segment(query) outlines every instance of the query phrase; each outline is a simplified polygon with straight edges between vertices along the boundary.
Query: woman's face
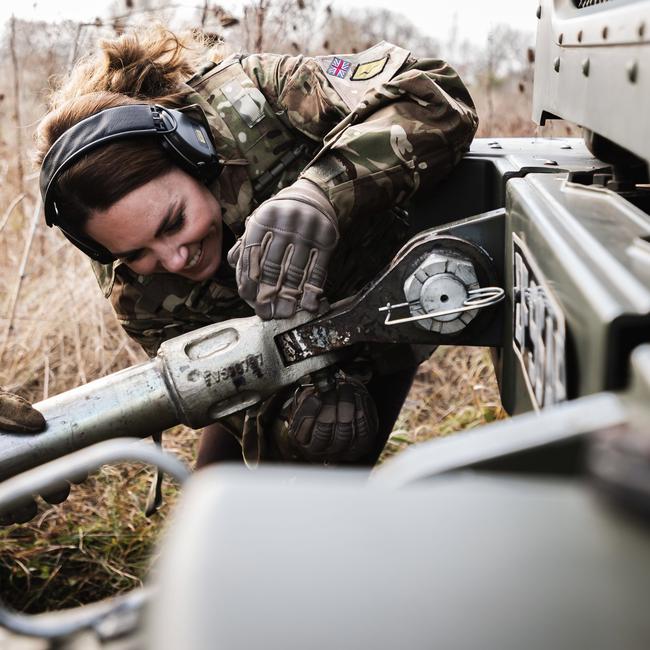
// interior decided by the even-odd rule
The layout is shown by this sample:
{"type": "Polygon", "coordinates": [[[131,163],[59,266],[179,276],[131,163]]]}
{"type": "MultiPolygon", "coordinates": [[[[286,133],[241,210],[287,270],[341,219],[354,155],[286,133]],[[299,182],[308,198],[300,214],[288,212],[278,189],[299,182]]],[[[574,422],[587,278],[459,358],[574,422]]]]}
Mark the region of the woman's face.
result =
{"type": "Polygon", "coordinates": [[[206,186],[177,167],[169,172],[133,190],[106,210],[94,212],[86,225],[86,233],[118,257],[137,274],[145,275],[164,272],[174,273],[195,281],[207,279],[215,272],[221,261],[222,233],[222,217],[219,203],[206,186]]]}

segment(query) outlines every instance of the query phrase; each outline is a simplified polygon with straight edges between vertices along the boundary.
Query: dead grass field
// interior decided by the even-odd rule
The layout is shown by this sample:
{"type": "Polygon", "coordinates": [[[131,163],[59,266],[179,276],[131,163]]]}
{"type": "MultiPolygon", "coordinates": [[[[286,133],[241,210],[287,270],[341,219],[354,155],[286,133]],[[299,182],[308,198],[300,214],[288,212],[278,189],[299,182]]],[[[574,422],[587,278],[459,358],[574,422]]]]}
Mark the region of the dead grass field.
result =
{"type": "MultiPolygon", "coordinates": [[[[84,257],[66,243],[59,234],[44,227],[37,212],[35,179],[25,186],[26,197],[11,211],[3,212],[17,197],[16,183],[11,168],[0,165],[0,384],[36,401],[144,359],[143,353],[122,332],[98,289],[84,257]]],[[[165,485],[165,507],[151,519],[146,519],[141,512],[151,471],[138,465],[106,468],[80,486],[73,486],[71,498],[59,506],[44,508],[30,524],[0,530],[0,592],[4,601],[17,609],[32,612],[76,605],[129,589],[141,583],[150,564],[152,547],[174,502],[176,491],[173,485],[165,485]]],[[[384,459],[408,445],[504,417],[487,349],[441,348],[421,368],[384,453],[384,459]]],[[[516,91],[495,96],[489,134],[483,124],[479,135],[534,135],[536,131],[529,119],[531,97],[525,92],[516,91]]],[[[166,436],[166,447],[191,462],[195,453],[196,433],[180,428],[166,436]]],[[[11,156],[11,137],[3,132],[0,161],[11,156]]],[[[483,93],[474,91],[482,115],[486,111],[483,93]]]]}

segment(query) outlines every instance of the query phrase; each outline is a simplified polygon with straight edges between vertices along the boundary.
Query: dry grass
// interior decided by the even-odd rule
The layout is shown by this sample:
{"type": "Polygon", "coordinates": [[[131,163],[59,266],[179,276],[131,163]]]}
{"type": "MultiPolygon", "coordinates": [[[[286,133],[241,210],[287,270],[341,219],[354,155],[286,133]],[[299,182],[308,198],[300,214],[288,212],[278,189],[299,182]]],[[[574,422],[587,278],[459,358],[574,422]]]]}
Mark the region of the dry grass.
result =
{"type": "Polygon", "coordinates": [[[441,347],[421,366],[391,435],[382,455],[382,461],[409,445],[481,425],[506,416],[502,408],[489,350],[481,348],[455,348],[441,347]]]}
{"type": "Polygon", "coordinates": [[[581,130],[570,123],[558,120],[548,121],[544,127],[537,126],[532,120],[532,87],[530,81],[523,76],[521,80],[514,78],[493,90],[491,96],[483,86],[471,87],[471,93],[477,107],[480,121],[477,137],[483,138],[508,137],[539,137],[554,138],[581,137],[581,130]]]}
{"type": "MultiPolygon", "coordinates": [[[[0,587],[3,601],[19,610],[32,613],[75,606],[129,590],[140,585],[150,565],[153,546],[164,521],[174,504],[178,493],[176,486],[168,481],[164,483],[164,506],[153,518],[145,518],[142,509],[153,473],[150,467],[134,464],[106,467],[79,486],[73,486],[71,497],[59,506],[43,506],[39,516],[27,524],[0,530],[0,587]]],[[[179,426],[166,436],[165,447],[190,463],[194,456],[196,433],[179,426]]]]}
{"type": "Polygon", "coordinates": [[[16,210],[0,238],[0,267],[4,270],[0,279],[0,384],[37,401],[144,359],[143,353],[117,326],[109,305],[100,292],[87,260],[64,240],[60,234],[45,227],[39,218],[24,277],[19,276],[19,267],[25,248],[29,245],[28,228],[32,214],[16,210]],[[12,310],[13,296],[18,294],[16,309],[12,310]]]}

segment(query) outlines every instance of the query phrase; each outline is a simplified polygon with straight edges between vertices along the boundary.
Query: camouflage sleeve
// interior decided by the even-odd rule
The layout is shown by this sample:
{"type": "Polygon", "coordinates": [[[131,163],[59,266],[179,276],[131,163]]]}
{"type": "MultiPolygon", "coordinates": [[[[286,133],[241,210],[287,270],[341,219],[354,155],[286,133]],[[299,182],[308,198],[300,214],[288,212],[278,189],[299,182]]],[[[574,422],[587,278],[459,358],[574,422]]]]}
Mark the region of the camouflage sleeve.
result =
{"type": "Polygon", "coordinates": [[[110,300],[119,323],[131,338],[138,342],[149,356],[155,356],[161,344],[167,340],[207,325],[230,319],[248,316],[252,313],[250,307],[239,298],[235,289],[226,287],[215,281],[206,281],[197,284],[175,275],[167,274],[156,274],[135,280],[128,274],[116,274],[115,282],[110,295],[110,300]]]}
{"type": "Polygon", "coordinates": [[[372,65],[382,67],[384,59],[355,64],[353,59],[346,78],[335,77],[336,67],[350,62],[334,57],[311,59],[300,57],[278,57],[264,65],[266,72],[257,78],[263,90],[285,115],[293,127],[313,138],[323,138],[324,147],[301,176],[314,182],[326,192],[335,208],[343,227],[361,211],[384,210],[388,206],[400,204],[411,196],[423,183],[432,184],[445,177],[469,147],[478,125],[477,113],[468,91],[453,68],[443,61],[435,59],[420,59],[406,56],[400,68],[388,76],[385,71],[375,74],[372,65]],[[363,93],[358,101],[353,102],[355,92],[363,93]]]}
{"type": "Polygon", "coordinates": [[[240,63],[249,76],[253,78],[278,115],[286,121],[290,127],[296,129],[309,138],[321,143],[326,135],[349,114],[350,109],[336,91],[323,76],[320,67],[315,59],[302,56],[268,54],[247,55],[240,63]]]}
{"type": "Polygon", "coordinates": [[[136,287],[126,284],[121,287],[116,287],[110,298],[113,307],[118,321],[129,336],[142,346],[148,356],[152,357],[156,355],[161,344],[167,340],[198,328],[208,323],[204,322],[197,323],[193,320],[185,320],[175,317],[173,313],[165,309],[150,309],[140,300],[141,296],[136,287]]]}
{"type": "Polygon", "coordinates": [[[146,318],[140,318],[135,319],[131,317],[122,318],[118,312],[118,321],[129,336],[138,343],[139,343],[149,357],[155,357],[160,346],[164,341],[192,330],[198,326],[192,326],[172,319],[164,320],[158,317],[146,318]]]}

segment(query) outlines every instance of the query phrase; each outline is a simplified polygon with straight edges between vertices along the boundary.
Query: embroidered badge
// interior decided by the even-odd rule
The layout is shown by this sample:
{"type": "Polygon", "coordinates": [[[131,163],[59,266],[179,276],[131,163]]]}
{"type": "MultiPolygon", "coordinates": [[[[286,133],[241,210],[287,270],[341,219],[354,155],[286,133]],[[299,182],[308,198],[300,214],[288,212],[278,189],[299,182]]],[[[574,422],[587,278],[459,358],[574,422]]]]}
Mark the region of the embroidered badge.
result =
{"type": "Polygon", "coordinates": [[[351,64],[350,62],[340,58],[334,57],[327,70],[327,74],[341,78],[345,78],[350,69],[351,64]]]}
{"type": "Polygon", "coordinates": [[[358,65],[354,73],[351,78],[353,80],[366,80],[374,77],[383,71],[389,57],[387,56],[381,59],[364,63],[358,65]]]}

